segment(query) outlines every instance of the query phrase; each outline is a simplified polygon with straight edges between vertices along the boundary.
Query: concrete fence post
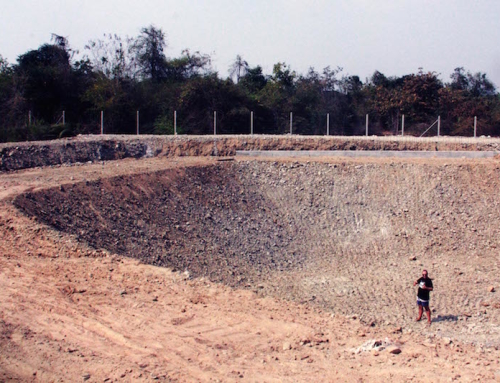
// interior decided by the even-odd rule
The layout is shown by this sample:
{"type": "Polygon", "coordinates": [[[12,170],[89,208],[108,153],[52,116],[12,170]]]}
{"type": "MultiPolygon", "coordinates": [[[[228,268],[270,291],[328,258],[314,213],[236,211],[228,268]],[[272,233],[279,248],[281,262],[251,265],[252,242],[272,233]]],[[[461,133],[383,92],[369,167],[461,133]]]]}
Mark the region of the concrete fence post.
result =
{"type": "Polygon", "coordinates": [[[254,134],[253,129],[253,123],[254,119],[253,121],[254,114],[252,110],[251,112],[250,120],[251,130],[251,135],[253,135],[254,134]]]}
{"type": "Polygon", "coordinates": [[[217,133],[217,129],[216,131],[217,125],[216,111],[214,111],[214,135],[218,134],[217,133]]]}
{"type": "Polygon", "coordinates": [[[136,132],[138,136],[140,133],[139,128],[140,130],[139,123],[139,111],[137,111],[136,114],[136,132]]]}
{"type": "Polygon", "coordinates": [[[174,111],[174,135],[177,135],[177,113],[178,112],[174,111]]]}

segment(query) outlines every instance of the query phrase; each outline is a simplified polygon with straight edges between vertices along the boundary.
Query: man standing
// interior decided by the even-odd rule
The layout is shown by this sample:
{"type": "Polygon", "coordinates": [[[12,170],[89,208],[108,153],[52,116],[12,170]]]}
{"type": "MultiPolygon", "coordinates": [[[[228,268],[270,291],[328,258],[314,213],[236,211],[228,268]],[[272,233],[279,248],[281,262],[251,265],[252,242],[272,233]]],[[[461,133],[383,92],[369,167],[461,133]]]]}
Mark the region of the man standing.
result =
{"type": "Polygon", "coordinates": [[[423,269],[422,276],[414,282],[414,286],[418,284],[417,303],[419,311],[416,321],[420,321],[424,310],[426,311],[426,315],[428,319],[428,324],[431,325],[431,315],[429,305],[430,292],[433,288],[432,280],[428,276],[428,271],[423,269]]]}

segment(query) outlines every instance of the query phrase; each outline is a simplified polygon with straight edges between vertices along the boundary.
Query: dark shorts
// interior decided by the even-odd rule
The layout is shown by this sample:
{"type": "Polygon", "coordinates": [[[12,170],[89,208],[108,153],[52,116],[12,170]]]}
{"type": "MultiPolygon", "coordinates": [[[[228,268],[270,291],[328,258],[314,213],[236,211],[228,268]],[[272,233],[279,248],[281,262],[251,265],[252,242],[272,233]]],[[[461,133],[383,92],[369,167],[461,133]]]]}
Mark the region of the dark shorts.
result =
{"type": "Polygon", "coordinates": [[[429,307],[429,301],[424,301],[418,298],[417,299],[417,305],[424,307],[429,307]]]}

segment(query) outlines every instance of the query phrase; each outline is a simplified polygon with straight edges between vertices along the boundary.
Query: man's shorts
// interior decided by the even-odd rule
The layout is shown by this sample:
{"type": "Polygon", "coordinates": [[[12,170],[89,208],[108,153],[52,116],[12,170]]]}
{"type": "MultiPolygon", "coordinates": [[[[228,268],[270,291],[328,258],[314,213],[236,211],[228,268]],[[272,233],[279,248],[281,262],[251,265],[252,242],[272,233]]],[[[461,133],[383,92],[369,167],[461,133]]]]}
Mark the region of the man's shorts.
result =
{"type": "Polygon", "coordinates": [[[417,298],[417,305],[424,307],[429,307],[429,301],[422,300],[419,298],[417,298]]]}

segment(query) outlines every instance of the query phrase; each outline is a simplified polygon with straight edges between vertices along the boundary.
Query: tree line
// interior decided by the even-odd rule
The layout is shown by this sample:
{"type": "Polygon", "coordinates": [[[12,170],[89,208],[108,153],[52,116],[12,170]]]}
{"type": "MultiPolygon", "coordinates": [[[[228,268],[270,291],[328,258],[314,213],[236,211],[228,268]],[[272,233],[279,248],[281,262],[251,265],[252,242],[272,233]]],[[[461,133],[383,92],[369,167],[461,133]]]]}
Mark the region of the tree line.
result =
{"type": "Polygon", "coordinates": [[[306,74],[298,74],[285,62],[276,63],[271,74],[264,74],[261,66],[250,66],[239,54],[229,69],[227,78],[212,70],[210,55],[184,50],[180,57],[168,58],[165,53],[167,45],[165,33],[152,25],[141,29],[139,35],[133,38],[109,34],[87,43],[82,56],[72,49],[65,37],[53,35],[50,42],[19,56],[15,64],[10,64],[0,55],[0,141],[42,140],[74,135],[100,133],[100,112],[104,113],[105,134],[136,134],[136,111],[140,111],[140,132],[146,134],[174,134],[173,113],[177,114],[177,132],[183,134],[213,134],[213,112],[217,110],[217,132],[221,134],[250,134],[250,113],[253,112],[254,134],[282,134],[290,131],[290,112],[293,112],[293,133],[308,135],[324,135],[327,131],[327,114],[329,134],[342,135],[365,134],[365,115],[370,115],[370,134],[400,134],[402,126],[402,115],[406,116],[405,134],[420,135],[440,116],[441,134],[471,136],[473,132],[474,116],[478,117],[478,134],[500,136],[500,96],[485,73],[472,73],[461,67],[455,69],[448,82],[441,81],[437,73],[420,70],[415,74],[388,77],[378,71],[363,82],[358,76],[344,74],[341,67],[327,67],[320,71],[310,68],[306,74]]]}

